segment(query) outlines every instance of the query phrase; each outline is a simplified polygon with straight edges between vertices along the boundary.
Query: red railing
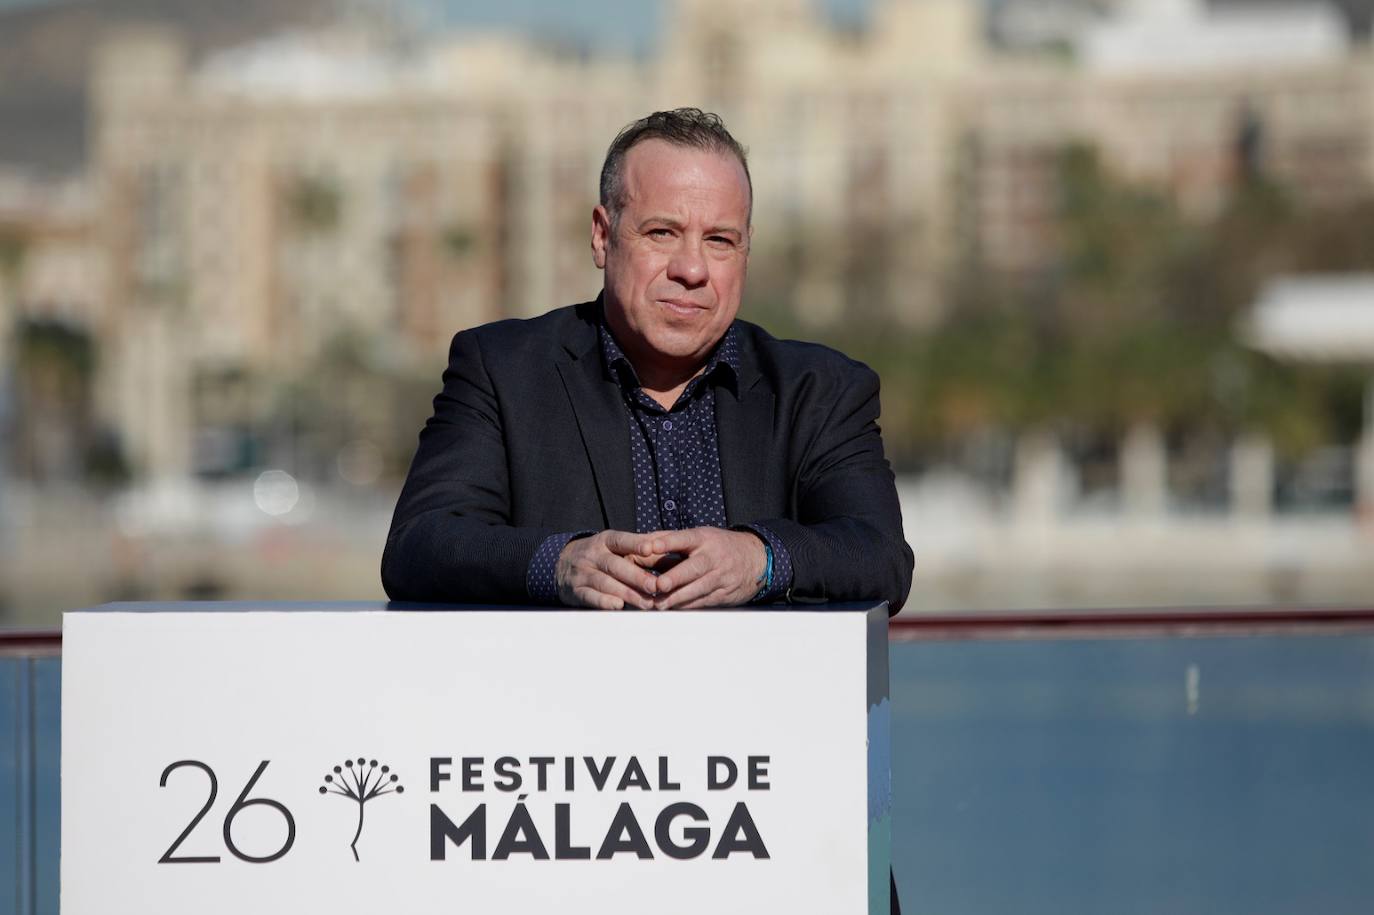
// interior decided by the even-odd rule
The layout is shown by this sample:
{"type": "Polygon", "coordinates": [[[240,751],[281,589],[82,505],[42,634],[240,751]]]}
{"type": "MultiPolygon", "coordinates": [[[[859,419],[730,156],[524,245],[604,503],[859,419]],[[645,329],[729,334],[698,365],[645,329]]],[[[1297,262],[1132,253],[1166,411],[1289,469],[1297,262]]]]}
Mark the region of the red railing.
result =
{"type": "MultiPolygon", "coordinates": [[[[1255,608],[1137,609],[1016,611],[956,613],[908,613],[889,621],[889,635],[894,642],[964,639],[1028,640],[1033,639],[1179,637],[1222,635],[1309,634],[1338,634],[1374,631],[1374,608],[1311,608],[1289,609],[1255,608]]],[[[61,653],[62,636],[59,630],[0,630],[0,655],[55,656],[61,653]]]]}
{"type": "Polygon", "coordinates": [[[17,655],[28,656],[55,656],[61,654],[61,632],[57,630],[0,630],[0,657],[17,655]]]}
{"type": "Polygon", "coordinates": [[[1098,610],[1041,610],[1006,612],[976,612],[953,614],[906,614],[890,621],[890,639],[897,641],[965,639],[1028,639],[1178,637],[1215,635],[1330,634],[1374,631],[1374,608],[1142,608],[1098,610]]]}

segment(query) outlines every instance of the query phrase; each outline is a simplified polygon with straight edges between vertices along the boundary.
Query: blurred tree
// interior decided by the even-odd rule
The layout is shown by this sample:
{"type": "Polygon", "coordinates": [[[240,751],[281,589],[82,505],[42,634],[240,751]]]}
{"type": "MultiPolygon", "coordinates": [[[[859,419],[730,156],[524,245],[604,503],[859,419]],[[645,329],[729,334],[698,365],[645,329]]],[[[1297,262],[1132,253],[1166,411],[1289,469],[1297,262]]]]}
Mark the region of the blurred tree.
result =
{"type": "Polygon", "coordinates": [[[0,227],[0,280],[4,285],[4,289],[12,295],[23,265],[27,249],[27,240],[15,230],[7,227],[0,227]]]}
{"type": "Polygon", "coordinates": [[[294,377],[277,381],[264,424],[270,463],[307,479],[328,480],[337,474],[339,456],[348,446],[359,441],[368,442],[381,454],[383,476],[397,479],[405,473],[416,444],[416,433],[429,415],[429,403],[436,392],[433,373],[412,367],[414,362],[393,352],[388,341],[368,336],[353,328],[342,328],[326,342],[315,361],[294,377]]]}
{"type": "Polygon", "coordinates": [[[460,259],[468,255],[477,247],[477,233],[466,225],[450,224],[441,229],[441,238],[443,249],[451,258],[460,259]]]}
{"type": "Polygon", "coordinates": [[[14,439],[15,407],[13,401],[13,332],[18,310],[18,286],[27,247],[26,240],[13,227],[0,227],[0,489],[8,475],[15,455],[14,439]]]}
{"type": "MultiPolygon", "coordinates": [[[[1257,168],[1242,170],[1229,198],[1213,218],[1200,222],[1185,216],[1165,192],[1124,182],[1107,172],[1093,149],[1074,145],[1062,151],[1058,165],[1059,201],[1052,232],[1056,258],[1030,278],[1002,278],[975,260],[950,277],[947,317],[925,333],[880,320],[847,321],[827,330],[825,340],[875,368],[883,378],[885,441],[897,466],[909,469],[937,460],[959,459],[969,442],[1046,428],[1087,450],[1101,450],[1138,424],[1155,425],[1173,442],[1210,441],[1215,449],[1244,431],[1263,431],[1290,458],[1323,443],[1352,441],[1359,429],[1360,372],[1281,364],[1241,345],[1236,326],[1266,280],[1285,273],[1374,269],[1374,199],[1321,210],[1300,208],[1257,168]]],[[[779,333],[805,335],[774,297],[750,313],[779,333]]]]}
{"type": "Polygon", "coordinates": [[[116,435],[95,422],[92,398],[98,355],[95,341],[85,328],[58,320],[25,317],[20,298],[25,267],[31,242],[22,232],[10,227],[0,227],[0,452],[0,475],[11,471],[35,481],[82,481],[98,485],[116,485],[128,479],[129,469],[116,435]]]}
{"type": "Polygon", "coordinates": [[[23,319],[17,323],[14,342],[15,414],[13,442],[15,470],[23,476],[38,481],[87,481],[101,483],[118,482],[127,477],[127,470],[116,442],[96,427],[91,404],[97,357],[94,341],[84,329],[55,320],[23,319]]]}
{"type": "Polygon", "coordinates": [[[286,204],[293,225],[307,234],[327,233],[337,227],[342,216],[343,194],[336,181],[324,177],[303,175],[293,178],[287,189],[286,204]]]}

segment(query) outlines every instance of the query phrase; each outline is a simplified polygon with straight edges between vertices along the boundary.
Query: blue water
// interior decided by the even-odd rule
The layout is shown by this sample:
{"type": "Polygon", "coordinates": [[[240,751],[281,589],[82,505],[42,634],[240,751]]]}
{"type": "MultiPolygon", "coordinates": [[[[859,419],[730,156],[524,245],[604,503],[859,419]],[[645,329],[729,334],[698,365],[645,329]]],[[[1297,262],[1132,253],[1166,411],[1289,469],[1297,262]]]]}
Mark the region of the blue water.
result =
{"type": "Polygon", "coordinates": [[[56,915],[58,909],[59,867],[60,660],[0,658],[0,915],[56,915]]]}
{"type": "MultiPolygon", "coordinates": [[[[1162,640],[900,643],[892,645],[893,864],[906,913],[1101,913],[1366,915],[1374,909],[1374,637],[1317,637],[1162,640]]],[[[57,913],[59,662],[0,659],[0,915],[30,915],[18,893],[31,892],[34,913],[57,913]],[[32,786],[36,823],[22,838],[33,851],[31,872],[20,871],[20,783],[32,786]],[[33,701],[32,732],[24,709],[33,701]]]]}
{"type": "Polygon", "coordinates": [[[893,646],[894,746],[894,864],[906,911],[976,913],[1356,913],[1374,912],[1374,638],[1282,638],[915,644],[893,646]],[[1196,669],[1194,704],[1189,712],[1188,666],[1196,669]]]}

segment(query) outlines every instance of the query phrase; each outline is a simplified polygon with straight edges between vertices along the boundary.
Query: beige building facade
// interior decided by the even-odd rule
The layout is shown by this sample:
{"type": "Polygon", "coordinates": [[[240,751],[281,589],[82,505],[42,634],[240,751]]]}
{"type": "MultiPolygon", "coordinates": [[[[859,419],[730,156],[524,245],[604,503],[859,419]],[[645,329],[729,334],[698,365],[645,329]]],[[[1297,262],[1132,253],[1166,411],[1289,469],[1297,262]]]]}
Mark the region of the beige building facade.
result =
{"type": "Polygon", "coordinates": [[[1338,201],[1374,188],[1374,67],[1364,48],[1330,49],[1271,66],[1261,59],[1187,71],[1005,56],[986,46],[980,8],[973,0],[875,0],[866,31],[836,30],[808,0],[678,0],[667,5],[658,53],[648,59],[572,56],[511,36],[452,36],[409,45],[350,29],[280,37],[190,65],[171,34],[130,34],[107,45],[95,77],[92,178],[98,193],[98,238],[108,271],[97,324],[109,352],[101,401],[141,473],[176,476],[207,469],[200,431],[262,416],[271,385],[312,369],[338,339],[361,340],[384,364],[437,367],[453,331],[491,319],[534,314],[594,295],[600,284],[588,251],[590,213],[604,149],[620,126],[651,109],[690,104],[718,110],[749,148],[755,185],[753,296],[774,298],[817,326],[841,320],[897,320],[917,326],[939,320],[950,271],[970,262],[1008,276],[1032,275],[1053,260],[1057,157],[1068,143],[1091,144],[1114,173],[1172,194],[1200,218],[1215,210],[1236,179],[1245,130],[1257,138],[1265,169],[1307,200],[1338,201]]]}

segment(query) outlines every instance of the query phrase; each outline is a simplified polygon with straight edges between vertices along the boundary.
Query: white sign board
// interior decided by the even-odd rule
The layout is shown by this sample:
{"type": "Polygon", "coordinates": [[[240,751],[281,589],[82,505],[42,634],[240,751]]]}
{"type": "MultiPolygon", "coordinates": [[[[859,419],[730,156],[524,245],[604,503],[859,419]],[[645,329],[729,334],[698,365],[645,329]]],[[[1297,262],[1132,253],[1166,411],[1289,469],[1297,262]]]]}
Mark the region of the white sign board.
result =
{"type": "Polygon", "coordinates": [[[152,605],[70,613],[64,619],[62,794],[62,911],[67,915],[278,912],[691,913],[887,913],[889,789],[885,607],[826,612],[604,613],[568,611],[367,612],[320,609],[273,612],[269,603],[252,612],[181,612],[195,605],[152,605]]]}

